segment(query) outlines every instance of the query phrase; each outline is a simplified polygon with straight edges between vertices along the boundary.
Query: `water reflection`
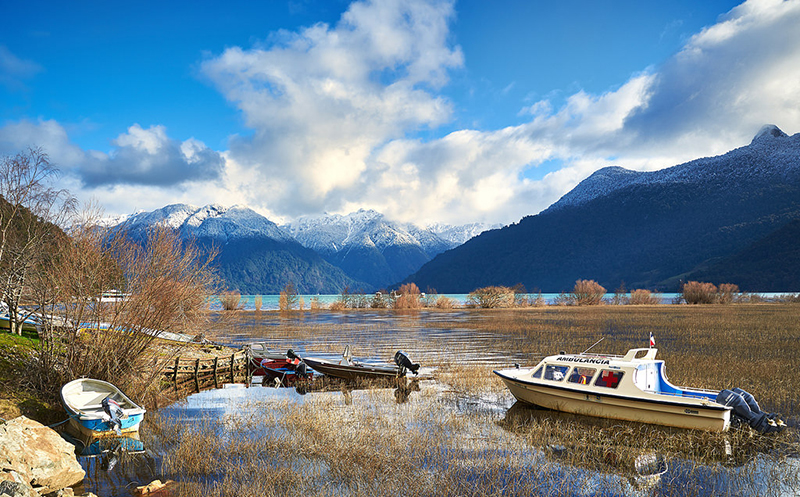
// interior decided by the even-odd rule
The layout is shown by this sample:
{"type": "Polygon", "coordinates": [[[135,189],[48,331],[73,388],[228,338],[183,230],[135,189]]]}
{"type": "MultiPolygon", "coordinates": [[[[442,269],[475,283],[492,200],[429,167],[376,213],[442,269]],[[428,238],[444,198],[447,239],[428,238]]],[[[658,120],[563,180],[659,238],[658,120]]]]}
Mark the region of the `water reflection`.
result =
{"type": "Polygon", "coordinates": [[[154,453],[148,452],[138,433],[130,433],[120,437],[93,438],[75,433],[63,433],[63,437],[75,445],[77,458],[86,473],[83,483],[75,488],[76,494],[93,493],[100,496],[128,495],[133,484],[142,485],[156,479],[160,463],[154,453]]]}
{"type": "Polygon", "coordinates": [[[625,478],[640,492],[668,495],[727,495],[735,488],[735,495],[793,495],[800,484],[800,460],[796,451],[796,442],[787,437],[758,435],[746,428],[726,433],[711,433],[591,417],[543,409],[517,402],[507,411],[503,420],[498,423],[502,428],[524,438],[553,463],[581,470],[616,474],[625,478]]]}

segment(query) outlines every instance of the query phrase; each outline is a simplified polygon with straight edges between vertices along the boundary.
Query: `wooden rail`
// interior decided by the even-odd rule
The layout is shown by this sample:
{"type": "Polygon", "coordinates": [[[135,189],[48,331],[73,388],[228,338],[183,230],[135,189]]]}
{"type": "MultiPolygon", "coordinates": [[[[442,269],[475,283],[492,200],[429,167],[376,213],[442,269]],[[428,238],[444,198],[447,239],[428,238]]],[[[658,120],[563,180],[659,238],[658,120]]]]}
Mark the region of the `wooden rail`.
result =
{"type": "Polygon", "coordinates": [[[210,388],[219,388],[222,383],[244,383],[249,384],[252,378],[252,368],[249,368],[250,358],[248,351],[244,350],[229,355],[205,359],[182,357],[178,356],[171,364],[164,368],[163,372],[176,392],[186,389],[190,389],[198,392],[210,388]]]}

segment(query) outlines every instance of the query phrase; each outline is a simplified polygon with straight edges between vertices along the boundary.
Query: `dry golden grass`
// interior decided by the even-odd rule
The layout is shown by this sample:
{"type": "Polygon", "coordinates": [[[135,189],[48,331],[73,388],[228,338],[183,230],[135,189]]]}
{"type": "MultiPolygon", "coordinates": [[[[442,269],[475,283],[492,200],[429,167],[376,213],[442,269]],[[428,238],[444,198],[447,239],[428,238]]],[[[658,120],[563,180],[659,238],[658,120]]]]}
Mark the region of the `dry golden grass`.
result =
{"type": "Polygon", "coordinates": [[[632,464],[641,454],[662,454],[672,470],[657,488],[658,495],[708,495],[711,480],[725,482],[714,491],[733,494],[772,495],[800,493],[797,385],[791,378],[800,368],[800,305],[654,306],[553,307],[457,312],[424,311],[395,317],[391,324],[377,324],[355,332],[350,325],[317,325],[295,320],[269,328],[273,337],[300,337],[316,344],[311,349],[339,353],[342,341],[357,339],[355,355],[384,357],[403,335],[397,329],[409,329],[426,324],[424,312],[437,312],[436,327],[442,330],[406,352],[427,357],[422,365],[435,368],[435,381],[427,381],[402,404],[395,403],[393,389],[382,388],[350,393],[349,404],[339,392],[308,393],[301,403],[287,402],[247,408],[247,420],[207,420],[196,430],[160,421],[160,438],[174,441],[165,454],[166,470],[184,483],[180,495],[390,495],[410,492],[420,495],[574,495],[590,481],[595,494],[627,495],[640,490],[632,464]],[[647,347],[650,331],[655,335],[660,357],[665,359],[670,380],[675,384],[711,388],[741,387],[752,393],[766,410],[783,412],[793,427],[777,436],[754,436],[747,430],[718,433],[697,432],[534,410],[511,404],[510,396],[490,370],[508,366],[504,353],[529,359],[526,364],[561,350],[580,352],[605,337],[592,351],[621,354],[633,347],[647,347]],[[207,436],[224,427],[225,438],[207,436]]]}

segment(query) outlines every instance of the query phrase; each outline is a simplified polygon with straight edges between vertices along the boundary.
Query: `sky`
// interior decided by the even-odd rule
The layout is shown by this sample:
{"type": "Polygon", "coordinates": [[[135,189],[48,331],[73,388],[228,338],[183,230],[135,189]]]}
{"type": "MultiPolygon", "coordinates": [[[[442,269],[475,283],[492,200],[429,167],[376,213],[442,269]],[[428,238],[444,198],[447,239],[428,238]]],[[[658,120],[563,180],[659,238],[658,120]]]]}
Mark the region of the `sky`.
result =
{"type": "Polygon", "coordinates": [[[109,217],[156,209],[172,203],[246,205],[280,224],[302,216],[375,209],[392,219],[419,223],[512,223],[543,210],[599,168],[614,165],[640,171],[660,169],[747,145],[764,124],[774,124],[790,135],[800,131],[800,0],[703,0],[566,0],[552,3],[535,0],[408,0],[354,1],[323,0],[194,2],[0,1],[0,156],[10,156],[40,146],[59,170],[58,184],[84,203],[99,203],[109,217]]]}

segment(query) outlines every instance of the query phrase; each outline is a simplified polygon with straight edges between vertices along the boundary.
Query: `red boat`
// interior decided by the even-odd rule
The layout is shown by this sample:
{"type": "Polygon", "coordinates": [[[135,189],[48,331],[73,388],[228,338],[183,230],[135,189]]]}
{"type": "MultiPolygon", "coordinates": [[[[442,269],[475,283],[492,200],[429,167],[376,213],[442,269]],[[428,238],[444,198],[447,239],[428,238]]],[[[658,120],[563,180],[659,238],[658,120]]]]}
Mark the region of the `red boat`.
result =
{"type": "Polygon", "coordinates": [[[282,359],[272,359],[266,358],[262,360],[259,369],[263,372],[264,378],[261,385],[268,386],[280,386],[289,387],[294,386],[298,380],[310,380],[313,375],[313,371],[307,368],[306,364],[296,357],[290,358],[286,357],[282,359]]]}

